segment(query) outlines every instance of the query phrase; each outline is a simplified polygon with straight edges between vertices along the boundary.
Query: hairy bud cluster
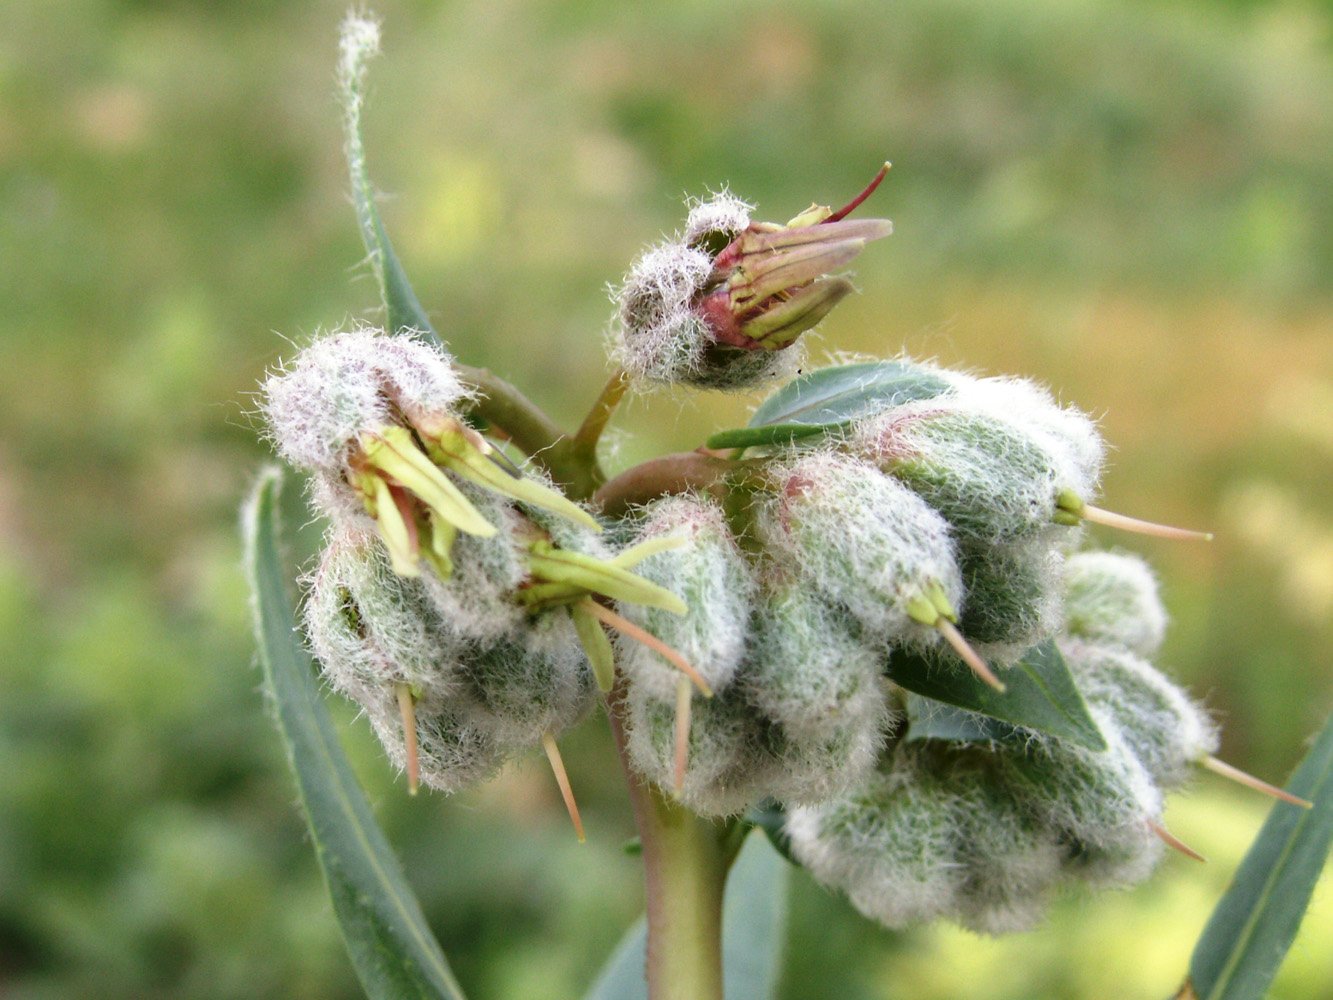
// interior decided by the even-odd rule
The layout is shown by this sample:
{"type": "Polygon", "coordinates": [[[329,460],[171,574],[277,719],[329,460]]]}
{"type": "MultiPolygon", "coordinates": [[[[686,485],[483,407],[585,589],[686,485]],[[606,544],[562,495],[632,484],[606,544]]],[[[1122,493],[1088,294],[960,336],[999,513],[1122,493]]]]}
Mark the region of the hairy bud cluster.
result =
{"type": "Polygon", "coordinates": [[[520,472],[463,421],[456,410],[469,399],[446,354],[414,338],[361,329],[320,339],[265,384],[264,411],[280,454],[312,474],[312,499],[332,527],[304,612],[310,642],[333,688],[360,702],[394,762],[438,789],[453,791],[494,771],[509,757],[546,742],[578,720],[594,704],[596,687],[584,637],[607,642],[594,618],[591,633],[583,616],[593,593],[683,611],[680,599],[630,572],[631,553],[614,554],[602,538],[600,524],[535,470],[520,472]]]}
{"type": "MultiPolygon", "coordinates": [[[[684,596],[689,611],[672,621],[654,611],[625,608],[626,617],[637,616],[690,659],[712,694],[710,698],[693,691],[679,798],[697,813],[713,816],[735,815],[768,796],[787,802],[822,801],[849,788],[873,767],[889,721],[886,686],[873,650],[843,633],[829,607],[792,586],[771,587],[758,577],[734,539],[719,505],[693,496],[675,496],[650,504],[640,528],[640,540],[667,534],[684,539],[685,544],[650,557],[639,566],[643,575],[684,596]]],[[[636,644],[622,643],[620,661],[629,681],[627,700],[630,757],[637,770],[664,787],[674,786],[681,683],[656,653],[636,644]]]]}
{"type": "MultiPolygon", "coordinates": [[[[628,758],[635,769],[703,816],[739,816],[765,799],[785,806],[793,855],[867,914],[893,927],[942,916],[987,933],[1029,926],[1055,888],[1068,883],[1122,884],[1145,876],[1160,852],[1153,830],[1165,795],[1218,741],[1209,716],[1148,662],[1161,644],[1166,618],[1151,571],[1133,555],[1076,551],[1105,450],[1093,422],[1032,384],[923,369],[935,394],[883,407],[813,446],[798,441],[745,460],[706,493],[665,496],[634,510],[609,531],[538,472],[519,472],[459,416],[469,397],[446,355],[418,340],[362,330],[323,338],[265,384],[265,411],[280,453],[312,474],[312,497],[332,526],[304,613],[311,643],[333,688],[360,702],[394,762],[445,792],[462,788],[538,744],[554,755],[553,738],[576,722],[621,673],[628,758]],[[889,679],[899,658],[927,654],[935,670],[972,671],[995,688],[1025,651],[1054,638],[1108,746],[1098,753],[1041,733],[1002,725],[970,743],[914,738],[899,726],[908,699],[889,679]]],[[[625,290],[626,361],[639,375],[698,384],[769,366],[781,345],[740,341],[794,315],[789,303],[836,288],[808,272],[845,252],[842,224],[818,209],[783,228],[750,224],[747,206],[725,195],[694,207],[681,241],[645,256],[625,290]],[[736,290],[772,276],[763,261],[788,259],[773,280],[804,276],[755,304],[736,290]]]]}
{"type": "Polygon", "coordinates": [[[790,810],[787,827],[793,853],[824,884],[844,892],[861,912],[893,928],[943,917],[987,934],[1028,928],[1041,917],[1053,891],[1064,885],[1123,885],[1145,878],[1162,851],[1152,826],[1160,817],[1164,794],[1186,782],[1191,765],[1216,748],[1215,730],[1205,711],[1139,656],[1153,651],[1152,645],[1134,650],[1126,643],[1157,629],[1165,618],[1151,574],[1137,558],[1090,552],[1071,557],[1065,579],[1069,625],[1059,642],[1108,746],[1098,753],[1032,731],[1016,730],[1006,738],[966,745],[930,740],[898,744],[881,759],[879,769],[856,792],[837,801],[790,810]],[[1111,606],[1096,603],[1091,630],[1080,624],[1092,610],[1087,597],[1107,588],[1120,599],[1111,606]]]}

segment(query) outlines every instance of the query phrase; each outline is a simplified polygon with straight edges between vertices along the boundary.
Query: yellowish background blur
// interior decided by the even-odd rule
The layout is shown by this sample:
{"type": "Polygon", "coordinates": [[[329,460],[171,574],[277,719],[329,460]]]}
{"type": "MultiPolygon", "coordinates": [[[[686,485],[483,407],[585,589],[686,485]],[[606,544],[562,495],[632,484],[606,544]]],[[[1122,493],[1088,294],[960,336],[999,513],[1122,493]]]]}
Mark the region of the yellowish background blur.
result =
{"type": "MultiPolygon", "coordinates": [[[[728,185],[773,220],[852,196],[887,157],[895,166],[867,211],[894,218],[898,231],[856,262],[860,296],[842,305],[811,344],[815,361],[834,352],[935,357],[948,364],[1035,376],[1097,416],[1116,450],[1103,502],[1114,511],[1216,530],[1212,546],[1097,535],[1155,561],[1176,623],[1163,659],[1224,721],[1224,758],[1281,781],[1333,703],[1333,5],[1315,0],[1175,3],[1168,0],[957,0],[623,3],[619,2],[382,2],[386,55],[375,68],[366,137],[387,223],[423,302],[460,358],[501,372],[570,426],[606,376],[607,291],[640,247],[680,225],[683,197],[728,185]]],[[[258,692],[238,564],[234,508],[267,449],[258,441],[252,392],[264,371],[316,332],[366,316],[375,300],[348,204],[332,75],[341,3],[7,0],[0,8],[0,944],[0,995],[8,998],[349,998],[358,996],[294,804],[294,791],[258,692]]],[[[472,998],[576,997],[641,904],[637,865],[620,850],[633,829],[601,721],[591,719],[567,746],[591,841],[576,845],[544,766],[534,760],[473,793],[408,801],[364,728],[341,706],[349,750],[472,998]]],[[[1261,821],[1267,803],[1206,776],[1169,814],[1171,828],[1213,860],[1207,867],[1171,857],[1155,881],[1129,894],[1063,901],[1043,930],[993,943],[946,927],[887,935],[797,875],[785,998],[1112,999],[1167,996],[1182,976],[1193,940],[1261,821]]],[[[676,392],[634,398],[610,438],[615,470],[743,421],[753,400],[676,392]]],[[[1333,995],[1333,909],[1325,886],[1272,997],[1311,1000],[1333,995]]]]}

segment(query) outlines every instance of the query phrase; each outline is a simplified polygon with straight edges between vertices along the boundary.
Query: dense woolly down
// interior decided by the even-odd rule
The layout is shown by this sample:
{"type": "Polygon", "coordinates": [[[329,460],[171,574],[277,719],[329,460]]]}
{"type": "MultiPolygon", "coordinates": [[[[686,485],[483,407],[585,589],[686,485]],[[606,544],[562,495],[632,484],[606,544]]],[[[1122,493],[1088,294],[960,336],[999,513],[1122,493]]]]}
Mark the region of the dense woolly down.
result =
{"type": "MultiPolygon", "coordinates": [[[[1146,876],[1161,852],[1153,830],[1166,795],[1218,744],[1209,715],[1152,665],[1167,624],[1152,571],[1135,555],[1081,550],[1086,541],[1075,512],[1098,490],[1105,448],[1092,420],[1031,383],[918,368],[931,377],[932,395],[870,410],[835,434],[754,449],[706,489],[652,499],[615,520],[595,517],[534,468],[517,473],[461,416],[471,399],[446,354],[418,339],[361,330],[321,338],[265,384],[264,412],[279,453],[312,474],[311,498],[331,527],[303,612],[310,643],[331,687],[360,704],[395,765],[448,793],[492,775],[509,759],[545,746],[591,711],[615,676],[630,766],[703,817],[738,817],[765,801],[785,808],[792,856],[867,915],[893,928],[943,917],[991,934],[1030,926],[1062,885],[1122,885],[1146,876]],[[1030,649],[1055,642],[1107,748],[1096,752],[1044,733],[1004,724],[979,738],[914,738],[914,697],[892,680],[902,657],[926,657],[943,676],[1000,686],[1030,649]]],[[[643,256],[621,294],[625,364],[641,376],[698,383],[719,377],[715,355],[688,312],[721,249],[750,226],[747,205],[725,194],[693,207],[683,237],[643,256]]],[[[778,352],[743,351],[768,363],[778,352]]]]}

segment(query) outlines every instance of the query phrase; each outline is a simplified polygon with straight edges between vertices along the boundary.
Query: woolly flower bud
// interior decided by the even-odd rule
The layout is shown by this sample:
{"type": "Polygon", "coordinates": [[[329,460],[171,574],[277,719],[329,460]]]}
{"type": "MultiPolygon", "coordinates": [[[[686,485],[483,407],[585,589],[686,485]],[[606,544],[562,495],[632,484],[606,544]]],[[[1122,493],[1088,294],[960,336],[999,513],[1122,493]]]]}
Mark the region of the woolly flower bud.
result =
{"type": "Polygon", "coordinates": [[[856,796],[821,807],[795,809],[789,812],[786,827],[794,856],[823,885],[845,893],[860,912],[892,929],[937,918],[952,905],[965,878],[956,857],[958,814],[970,807],[967,801],[944,795],[923,771],[897,759],[891,772],[875,775],[856,796]]]}
{"type": "Polygon", "coordinates": [[[909,489],[865,462],[828,452],[812,452],[774,469],[770,477],[778,486],[769,494],[760,494],[752,506],[756,536],[782,570],[850,613],[870,637],[886,643],[923,647],[933,645],[940,637],[935,627],[940,620],[954,620],[964,594],[947,522],[909,489]]]}
{"type": "Polygon", "coordinates": [[[452,792],[495,771],[503,759],[492,735],[469,718],[465,708],[467,683],[456,662],[462,643],[432,609],[419,582],[395,575],[380,544],[367,532],[344,528],[336,533],[324,555],[304,611],[312,648],[332,686],[360,703],[391,758],[400,769],[409,766],[398,689],[405,684],[415,705],[415,726],[420,772],[429,785],[452,792]]]}
{"type": "Polygon", "coordinates": [[[948,521],[957,535],[987,546],[1034,536],[1055,523],[1060,492],[1076,480],[1058,453],[1045,446],[1042,438],[1029,432],[1025,426],[987,413],[960,397],[949,395],[896,407],[864,423],[856,432],[850,446],[905,483],[948,521]]]}
{"type": "MultiPolygon", "coordinates": [[[[841,221],[865,195],[838,213],[816,206],[784,225],[750,222],[748,205],[726,192],[692,206],[683,236],[650,249],[635,262],[616,295],[618,313],[616,353],[621,366],[637,377],[664,383],[681,383],[708,388],[742,388],[792,372],[798,361],[780,352],[826,316],[853,288],[845,278],[827,276],[856,257],[868,241],[887,235],[892,229],[886,220],[841,221]]],[[[882,171],[865,194],[882,178],[882,171]]]]}
{"type": "Polygon", "coordinates": [[[569,616],[558,610],[537,615],[519,629],[490,646],[476,651],[464,660],[463,669],[472,686],[479,710],[475,715],[477,726],[488,731],[503,750],[518,751],[533,747],[548,733],[555,735],[575,724],[592,706],[595,700],[592,674],[569,616]]]}
{"type": "Polygon", "coordinates": [[[1148,825],[1161,814],[1163,796],[1119,725],[1119,720],[1095,704],[1089,708],[1109,747],[1098,753],[1059,740],[1035,736],[1022,747],[1001,753],[1002,775],[1033,821],[1045,824],[1072,854],[1071,874],[1090,884],[1121,885],[1143,880],[1155,865],[1163,847],[1148,825]]]}
{"type": "Polygon", "coordinates": [[[1064,487],[1085,499],[1096,494],[1105,457],[1106,445],[1093,420],[1075,407],[1060,405],[1045,387],[1026,379],[1007,377],[978,378],[955,370],[940,373],[969,404],[995,417],[1009,421],[1040,440],[1047,449],[1059,456],[1064,487]]]}
{"type": "Polygon", "coordinates": [[[1064,572],[1065,600],[1065,629],[1070,635],[1092,643],[1122,646],[1144,657],[1152,657],[1158,651],[1165,636],[1167,615],[1159,596],[1156,578],[1145,561],[1133,554],[1095,551],[1075,554],[1066,561],[1064,572]]]}
{"type": "Polygon", "coordinates": [[[302,469],[339,478],[351,453],[358,445],[361,432],[398,423],[397,410],[407,413],[449,412],[468,396],[445,353],[410,336],[389,337],[377,330],[367,328],[333,334],[310,344],[287,370],[271,375],[263,385],[264,409],[272,437],[282,457],[302,469]]]}
{"type": "Polygon", "coordinates": [[[372,535],[356,529],[338,529],[322,557],[304,613],[313,651],[324,667],[325,676],[337,691],[360,700],[370,691],[378,691],[404,682],[419,692],[447,699],[457,692],[459,684],[451,659],[462,642],[430,605],[420,584],[395,575],[383,550],[372,535]]]}
{"type": "Polygon", "coordinates": [[[959,545],[959,561],[967,598],[959,623],[960,628],[985,659],[993,665],[1010,665],[1033,647],[1056,632],[1060,628],[1063,555],[1049,545],[1049,535],[1044,534],[1031,539],[1006,544],[984,545],[966,541],[959,545]]]}
{"type": "MultiPolygon", "coordinates": [[[[685,544],[649,556],[635,567],[638,575],[678,596],[688,608],[684,616],[662,608],[622,602],[620,612],[681,654],[715,693],[724,690],[731,682],[745,653],[754,583],[746,560],[732,537],[721,508],[715,503],[688,495],[667,497],[651,504],[636,537],[636,543],[663,537],[681,538],[685,544]]],[[[652,698],[673,703],[680,673],[653,651],[633,640],[619,641],[619,661],[632,685],[652,698]]]]}
{"type": "Polygon", "coordinates": [[[752,700],[764,714],[798,739],[817,739],[841,731],[866,730],[872,733],[870,743],[876,743],[888,713],[882,678],[882,652],[857,637],[858,628],[842,611],[830,606],[798,586],[786,586],[758,600],[752,630],[754,638],[743,679],[752,700]]]}
{"type": "MultiPolygon", "coordinates": [[[[764,782],[768,760],[763,747],[764,729],[762,719],[737,685],[710,698],[694,698],[687,748],[687,766],[675,797],[693,812],[705,817],[724,817],[742,814],[767,795],[764,782]]],[[[627,700],[627,729],[629,757],[634,770],[665,789],[675,786],[676,718],[673,705],[631,685],[627,700]]]]}
{"type": "Polygon", "coordinates": [[[1152,666],[1128,650],[1069,642],[1061,645],[1081,691],[1089,702],[1104,711],[1114,722],[1129,747],[1156,781],[1169,790],[1187,782],[1194,764],[1218,749],[1217,728],[1203,708],[1152,666]]]}
{"type": "MultiPolygon", "coordinates": [[[[855,796],[818,807],[791,810],[787,826],[795,856],[824,884],[845,892],[860,911],[894,929],[943,916],[979,933],[998,934],[1028,929],[1042,917],[1052,890],[1065,878],[1126,880],[1144,875],[1158,849],[1135,803],[1125,824],[1113,808],[1087,808],[1086,800],[1051,812],[1045,796],[1032,800],[1015,796],[996,779],[997,754],[990,751],[946,750],[934,744],[899,746],[889,767],[872,778],[855,796]],[[1093,840],[1071,840],[1072,826],[1093,840]]],[[[999,759],[1015,756],[1029,768],[1050,765],[1050,760],[1031,757],[1020,747],[1002,749],[999,759]]],[[[1087,796],[1088,788],[1077,780],[1065,782],[1063,789],[1087,796]]]]}
{"type": "MultiPolygon", "coordinates": [[[[490,491],[465,482],[459,485],[460,492],[497,531],[491,537],[459,534],[444,552],[425,550],[437,572],[422,576],[425,589],[439,613],[469,639],[489,643],[518,628],[528,613],[522,601],[524,590],[531,582],[530,547],[535,538],[553,540],[568,550],[586,552],[602,558],[610,553],[594,532],[566,518],[554,516],[547,510],[513,502],[490,491]]],[[[529,470],[528,481],[540,488],[549,487],[550,480],[539,470],[529,470]]]]}

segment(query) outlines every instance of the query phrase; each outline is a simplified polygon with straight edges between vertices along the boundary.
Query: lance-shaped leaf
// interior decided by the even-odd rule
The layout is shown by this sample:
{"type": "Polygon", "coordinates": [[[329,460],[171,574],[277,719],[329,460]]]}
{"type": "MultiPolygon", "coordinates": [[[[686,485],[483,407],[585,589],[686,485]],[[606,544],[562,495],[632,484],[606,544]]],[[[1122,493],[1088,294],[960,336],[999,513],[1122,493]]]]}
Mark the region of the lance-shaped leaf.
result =
{"type": "Polygon", "coordinates": [[[415,330],[439,342],[439,338],[421,306],[393,250],[377,209],[365,157],[361,115],[365,100],[365,87],[368,65],[379,49],[379,30],[377,22],[352,14],[343,22],[340,46],[339,84],[343,108],[347,158],[354,206],[363,241],[380,288],[390,333],[415,330]]]}
{"type": "Polygon", "coordinates": [[[912,693],[1004,722],[1054,735],[1095,751],[1105,750],[1106,742],[1092,718],[1063,657],[1051,638],[1026,653],[1020,661],[1003,673],[1004,692],[990,686],[952,655],[943,651],[930,657],[895,650],[885,669],[891,680],[912,693]]]}
{"type": "Polygon", "coordinates": [[[1309,810],[1282,801],[1274,804],[1268,818],[1237,871],[1232,884],[1215,909],[1191,957],[1188,978],[1177,994],[1177,1000],[1259,1000],[1266,992],[1295,937],[1333,843],[1333,720],[1331,716],[1287,786],[1287,791],[1314,804],[1309,810]]]}
{"type": "Polygon", "coordinates": [[[707,439],[706,446],[715,449],[774,445],[845,429],[855,421],[904,403],[940,395],[949,389],[949,384],[937,373],[909,362],[883,361],[837,366],[820,369],[793,380],[776,392],[758,408],[746,428],[720,432],[707,439]]]}
{"type": "Polygon", "coordinates": [[[254,624],[266,687],[296,780],[313,844],[357,975],[371,1000],[462,1000],[462,993],[348,764],[316,684],[314,668],[298,637],[286,586],[290,576],[279,555],[277,503],[281,474],[274,469],[261,477],[245,509],[244,527],[247,574],[253,597],[254,624]]]}

